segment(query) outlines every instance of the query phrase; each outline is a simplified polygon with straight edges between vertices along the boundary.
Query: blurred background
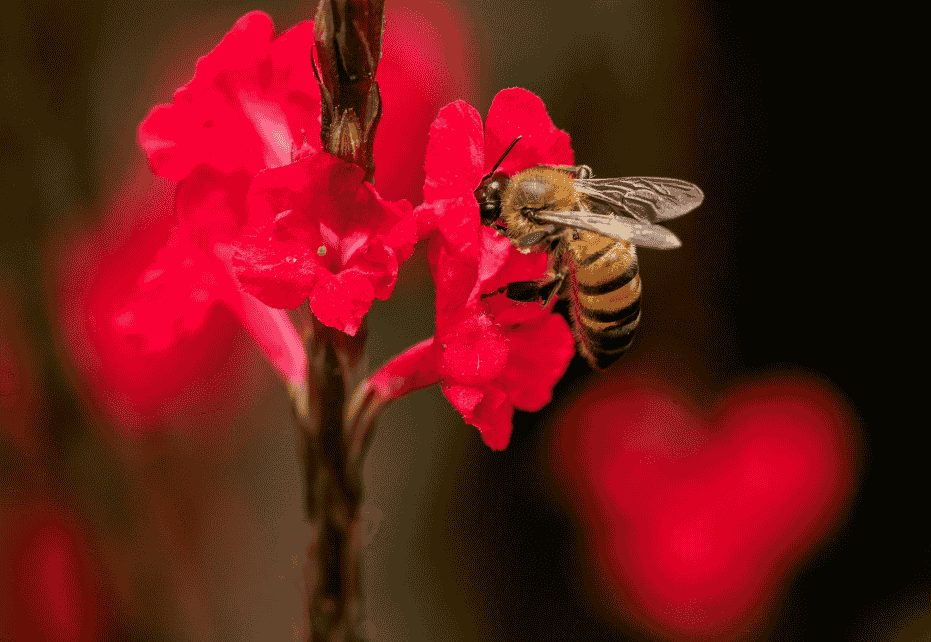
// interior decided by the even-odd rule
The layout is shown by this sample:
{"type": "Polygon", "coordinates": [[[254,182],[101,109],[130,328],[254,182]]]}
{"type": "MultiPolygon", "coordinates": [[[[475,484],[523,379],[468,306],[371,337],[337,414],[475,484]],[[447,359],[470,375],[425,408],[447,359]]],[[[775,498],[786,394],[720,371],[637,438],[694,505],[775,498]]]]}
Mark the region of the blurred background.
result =
{"type": "MultiPolygon", "coordinates": [[[[912,434],[928,427],[914,400],[918,381],[897,365],[911,336],[892,327],[880,232],[850,223],[857,177],[842,176],[834,157],[842,108],[835,100],[837,56],[817,24],[777,12],[761,20],[758,7],[697,3],[476,1],[467,3],[387,0],[388,19],[398,51],[432,42],[420,68],[437,77],[414,90],[383,85],[386,117],[377,145],[414,140],[381,192],[417,200],[427,126],[440,106],[463,97],[485,115],[497,90],[521,85],[542,97],[556,126],[570,133],[575,156],[601,176],[670,176],[696,182],[707,196],[701,209],[668,225],[684,242],[677,252],[640,252],[644,312],[634,349],[609,371],[595,374],[577,357],[553,393],[557,402],[537,414],[518,413],[509,449],[492,453],[434,387],[403,398],[383,415],[365,466],[366,502],[378,524],[365,556],[367,635],[373,640],[658,640],[671,639],[816,640],[913,640],[931,631],[931,550],[927,534],[926,451],[912,434]],[[612,399],[631,389],[652,391],[693,418],[655,426],[677,436],[688,422],[698,458],[706,441],[728,444],[724,417],[731,401],[749,388],[776,402],[804,388],[821,413],[810,452],[824,452],[830,491],[801,518],[766,525],[800,532],[760,568],[760,593],[739,608],[724,600],[721,621],[692,621],[679,602],[658,610],[643,600],[643,575],[613,562],[610,528],[637,530],[636,513],[597,498],[621,496],[586,454],[592,430],[616,431],[618,452],[638,452],[633,436],[604,411],[588,412],[594,399],[612,399]],[[389,132],[390,111],[407,93],[422,96],[421,111],[407,110],[389,132]]],[[[155,357],[119,361],[123,346],[101,322],[168,236],[170,185],[149,177],[135,130],[150,109],[191,78],[195,65],[249,9],[265,10],[280,31],[314,14],[314,2],[14,2],[0,24],[0,169],[4,214],[0,219],[0,640],[292,640],[302,633],[301,571],[308,533],[301,514],[301,486],[288,398],[263,357],[229,313],[215,308],[199,335],[155,357]]],[[[394,296],[370,312],[369,360],[373,367],[433,333],[433,291],[422,247],[404,267],[394,296]]],[[[802,485],[794,506],[824,489],[802,485]]],[[[655,452],[676,453],[678,437],[655,452]]]]}

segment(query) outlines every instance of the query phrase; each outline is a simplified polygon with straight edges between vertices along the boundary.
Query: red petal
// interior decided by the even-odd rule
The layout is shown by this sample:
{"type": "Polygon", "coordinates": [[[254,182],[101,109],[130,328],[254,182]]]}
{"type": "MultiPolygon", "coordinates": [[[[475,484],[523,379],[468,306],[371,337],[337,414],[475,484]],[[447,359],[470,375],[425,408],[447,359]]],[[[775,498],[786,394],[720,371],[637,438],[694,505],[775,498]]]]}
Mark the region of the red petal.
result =
{"type": "Polygon", "coordinates": [[[474,411],[485,395],[483,389],[457,384],[452,384],[444,382],[442,388],[444,394],[450,402],[464,417],[467,421],[471,418],[474,411]]]}
{"type": "Polygon", "coordinates": [[[393,252],[379,240],[375,240],[355,253],[347,268],[368,278],[374,289],[374,297],[385,301],[390,297],[397,279],[398,271],[398,263],[393,252]]]}
{"type": "Polygon", "coordinates": [[[267,166],[277,166],[288,162],[292,143],[299,138],[301,130],[319,131],[319,96],[316,83],[309,81],[313,23],[302,23],[287,33],[283,44],[272,43],[274,28],[269,17],[257,11],[242,17],[215,49],[199,60],[194,78],[176,92],[172,104],[156,106],[139,128],[139,140],[149,159],[150,166],[156,174],[174,180],[184,179],[197,165],[206,164],[224,174],[243,169],[252,174],[267,166]]]}
{"type": "Polygon", "coordinates": [[[298,307],[312,292],[324,270],[318,266],[316,253],[303,244],[270,240],[266,237],[245,237],[233,243],[236,250],[232,262],[235,273],[244,290],[273,308],[290,309],[298,307]]]}
{"type": "Polygon", "coordinates": [[[431,338],[407,349],[401,355],[397,356],[379,369],[369,380],[369,384],[376,389],[381,397],[386,400],[395,399],[424,387],[440,382],[441,377],[437,366],[438,356],[435,346],[435,340],[431,338]]]}
{"type": "Polygon", "coordinates": [[[483,226],[480,231],[481,235],[482,250],[476,287],[476,291],[473,296],[490,292],[513,281],[538,279],[546,269],[546,258],[543,254],[543,264],[539,263],[539,258],[529,260],[521,253],[516,250],[510,240],[506,237],[498,234],[490,228],[483,226]],[[538,271],[526,271],[527,266],[538,271]],[[495,280],[496,274],[500,276],[495,280]]]}
{"type": "Polygon", "coordinates": [[[455,249],[463,258],[472,262],[478,262],[481,255],[480,234],[481,226],[478,207],[474,197],[470,194],[461,198],[438,201],[431,204],[437,214],[439,228],[450,248],[455,249]]]}
{"type": "Polygon", "coordinates": [[[425,174],[424,159],[428,143],[430,127],[441,108],[455,98],[469,96],[474,93],[473,75],[478,68],[474,61],[475,46],[469,29],[443,4],[419,2],[408,7],[386,7],[385,25],[381,59],[377,73],[384,111],[375,141],[375,184],[384,198],[394,199],[403,197],[414,203],[422,203],[425,174]]]}
{"type": "Polygon", "coordinates": [[[310,307],[316,317],[323,323],[354,337],[363,317],[368,312],[375,294],[373,286],[369,279],[353,270],[349,270],[334,276],[325,273],[309,298],[310,307]]]}
{"type": "Polygon", "coordinates": [[[411,204],[405,200],[392,202],[383,200],[378,197],[379,202],[386,208],[393,211],[398,218],[397,222],[388,234],[384,235],[384,242],[386,246],[392,248],[399,264],[407,260],[412,254],[418,238],[417,224],[411,204]]]}
{"type": "Polygon", "coordinates": [[[484,174],[483,167],[485,160],[481,117],[475,109],[463,101],[456,101],[442,109],[431,128],[426,158],[426,179],[424,187],[424,200],[428,202],[444,199],[455,199],[470,195],[474,192],[484,174]]]}
{"type": "Polygon", "coordinates": [[[512,175],[517,172],[539,164],[562,165],[573,165],[573,156],[569,135],[554,126],[541,99],[533,93],[521,88],[513,88],[500,91],[491,104],[485,126],[485,173],[489,171],[502,154],[518,135],[523,136],[498,169],[512,175]]]}
{"type": "Polygon", "coordinates": [[[231,174],[221,174],[205,165],[197,168],[178,185],[175,198],[175,211],[184,226],[192,242],[205,253],[209,253],[216,242],[228,242],[235,238],[246,223],[245,199],[250,179],[249,175],[242,172],[231,174]]]}
{"type": "Polygon", "coordinates": [[[440,212],[434,207],[435,203],[426,203],[414,208],[414,214],[416,225],[418,239],[425,239],[438,227],[440,212]]]}
{"type": "Polygon", "coordinates": [[[499,375],[507,363],[509,351],[508,341],[502,329],[487,315],[468,312],[457,322],[452,324],[447,332],[437,336],[437,340],[440,344],[440,359],[439,368],[442,375],[455,382],[471,386],[478,386],[489,382],[499,375]]]}
{"type": "Polygon", "coordinates": [[[494,450],[502,450],[507,447],[513,428],[513,417],[514,407],[507,398],[505,394],[497,390],[490,390],[484,397],[473,413],[471,417],[466,418],[467,423],[475,426],[480,430],[483,441],[494,450]]]}
{"type": "Polygon", "coordinates": [[[269,361],[275,368],[283,380],[293,385],[299,384],[307,378],[307,364],[306,355],[302,341],[290,319],[284,311],[267,306],[251,295],[242,291],[238,304],[233,307],[241,322],[262,349],[269,361]]]}
{"type": "Polygon", "coordinates": [[[428,259],[436,288],[437,333],[443,333],[447,331],[450,318],[467,306],[474,307],[469,298],[475,287],[477,270],[476,266],[463,260],[441,237],[438,236],[431,240],[428,249],[428,259]]]}
{"type": "Polygon", "coordinates": [[[552,400],[552,388],[564,374],[575,352],[575,340],[566,320],[558,314],[549,314],[540,324],[522,326],[507,332],[509,343],[509,359],[506,367],[496,382],[509,397],[514,406],[524,411],[538,411],[552,400]]]}

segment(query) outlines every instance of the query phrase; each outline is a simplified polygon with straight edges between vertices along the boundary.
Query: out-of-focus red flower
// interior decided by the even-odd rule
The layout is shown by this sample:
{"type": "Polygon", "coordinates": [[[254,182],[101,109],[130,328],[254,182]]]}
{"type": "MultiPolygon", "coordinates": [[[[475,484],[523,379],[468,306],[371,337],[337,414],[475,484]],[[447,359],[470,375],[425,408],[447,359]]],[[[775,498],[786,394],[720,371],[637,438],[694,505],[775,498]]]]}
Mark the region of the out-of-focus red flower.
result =
{"type": "Polygon", "coordinates": [[[478,67],[475,47],[470,29],[456,14],[454,5],[432,0],[407,0],[402,7],[386,7],[386,13],[382,47],[383,53],[376,75],[382,100],[383,111],[375,139],[374,154],[376,165],[374,183],[382,197],[389,200],[405,199],[416,205],[423,201],[424,161],[431,125],[441,107],[456,99],[471,99],[475,91],[473,75],[478,67]]]}
{"type": "Polygon", "coordinates": [[[357,166],[325,153],[317,153],[286,166],[261,172],[251,184],[248,199],[251,217],[258,229],[255,234],[243,237],[237,243],[233,262],[238,278],[246,290],[268,305],[279,308],[295,308],[307,298],[314,314],[324,324],[354,335],[374,298],[388,299],[394,287],[400,264],[411,255],[416,240],[416,226],[410,204],[404,200],[393,203],[381,199],[373,187],[364,180],[364,171],[357,166]]]}
{"type": "Polygon", "coordinates": [[[32,361],[26,344],[26,340],[21,331],[21,320],[17,309],[19,301],[9,283],[0,282],[0,433],[10,437],[16,441],[20,447],[27,448],[33,445],[34,439],[27,427],[36,395],[32,361]]]}
{"type": "MultiPolygon", "coordinates": [[[[225,398],[234,388],[207,383],[230,366],[230,357],[240,335],[232,315],[218,308],[200,311],[204,315],[195,334],[183,334],[177,325],[159,326],[162,310],[138,292],[138,281],[158,278],[145,271],[168,241],[177,222],[171,213],[172,201],[170,185],[145,173],[130,181],[106,212],[98,230],[84,232],[61,243],[49,265],[54,265],[52,316],[57,319],[67,352],[89,394],[120,431],[138,435],[150,431],[165,408],[181,395],[225,398]],[[154,330],[148,337],[120,331],[118,323],[126,321],[126,314],[133,314],[138,324],[152,324],[154,330]]],[[[184,268],[190,278],[204,278],[195,262],[184,268]]],[[[158,290],[148,296],[164,294],[158,290]]]]}
{"type": "Polygon", "coordinates": [[[554,466],[569,487],[583,523],[590,561],[619,612],[675,639],[732,639],[735,634],[762,625],[793,568],[836,524],[851,494],[856,457],[852,418],[835,393],[806,377],[766,377],[725,391],[715,412],[703,417],[671,394],[644,383],[621,382],[592,389],[581,398],[567,399],[556,423],[554,466]]]}
{"type": "Polygon", "coordinates": [[[460,100],[442,109],[432,128],[426,163],[425,203],[417,209],[419,233],[431,237],[428,256],[436,288],[436,337],[407,351],[376,373],[371,382],[382,397],[393,398],[429,383],[440,382],[445,395],[468,422],[480,429],[484,442],[494,449],[505,449],[510,439],[514,407],[534,412],[550,401],[553,386],[564,373],[574,353],[574,339],[566,321],[538,302],[520,303],[494,291],[511,282],[541,279],[547,270],[547,256],[543,253],[522,254],[507,239],[481,224],[474,190],[517,134],[525,136],[503,165],[504,171],[517,172],[537,164],[572,164],[572,153],[568,135],[554,127],[540,99],[524,89],[511,89],[500,92],[493,101],[483,135],[481,120],[475,109],[460,100]]]}
{"type": "Polygon", "coordinates": [[[36,504],[10,516],[8,527],[0,535],[0,606],[7,613],[2,613],[0,631],[8,627],[15,640],[25,642],[90,642],[103,639],[103,632],[111,616],[111,595],[101,575],[100,567],[81,528],[59,511],[41,504],[36,504]]]}

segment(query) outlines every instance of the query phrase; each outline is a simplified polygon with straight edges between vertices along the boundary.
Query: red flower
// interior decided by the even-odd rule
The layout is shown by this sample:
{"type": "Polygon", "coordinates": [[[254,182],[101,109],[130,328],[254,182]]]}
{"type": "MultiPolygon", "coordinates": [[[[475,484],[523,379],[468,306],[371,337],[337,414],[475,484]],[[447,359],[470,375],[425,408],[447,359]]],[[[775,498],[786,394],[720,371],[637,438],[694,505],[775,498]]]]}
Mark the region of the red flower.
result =
{"type": "MultiPolygon", "coordinates": [[[[214,50],[199,60],[194,78],[175,92],[172,105],[157,105],[139,127],[139,138],[154,174],[173,180],[184,180],[197,166],[206,165],[222,174],[233,175],[244,171],[250,178],[263,168],[288,164],[293,142],[302,140],[302,131],[315,133],[320,131],[320,98],[310,61],[314,24],[304,21],[275,39],[272,20],[262,12],[252,12],[242,17],[214,50]]],[[[319,149],[318,137],[310,136],[310,143],[319,149]]]]}
{"type": "Polygon", "coordinates": [[[539,98],[521,88],[501,91],[493,102],[483,137],[480,118],[474,109],[460,100],[444,108],[433,125],[427,153],[426,203],[418,209],[418,224],[423,235],[432,235],[428,256],[436,285],[437,332],[434,338],[407,351],[381,369],[370,382],[383,398],[395,398],[418,387],[440,382],[445,395],[469,423],[478,427],[486,444],[495,449],[503,449],[509,443],[514,408],[535,412],[550,401],[552,388],[565,371],[575,351],[574,339],[566,321],[538,303],[518,303],[500,294],[482,298],[510,282],[540,279],[546,272],[547,256],[541,253],[521,254],[506,238],[481,225],[474,190],[515,136],[525,136],[502,166],[505,171],[517,172],[539,163],[572,164],[568,135],[553,126],[539,98]]]}
{"type": "Polygon", "coordinates": [[[536,303],[518,303],[498,294],[482,301],[480,295],[494,291],[506,279],[527,280],[540,276],[545,269],[546,257],[541,254],[524,255],[514,250],[509,240],[498,236],[490,228],[481,228],[481,262],[485,265],[498,264],[493,272],[482,273],[474,264],[463,260],[443,242],[438,240],[430,245],[430,263],[437,285],[437,331],[434,337],[411,348],[381,368],[371,379],[369,385],[385,400],[393,399],[425,386],[440,382],[445,395],[468,423],[478,428],[486,444],[498,451],[509,444],[514,408],[529,411],[538,411],[551,400],[552,388],[565,371],[575,351],[574,339],[565,319],[536,303]]]}
{"type": "Polygon", "coordinates": [[[527,90],[513,87],[499,92],[493,100],[483,132],[481,117],[475,109],[463,101],[457,101],[443,108],[432,125],[426,160],[425,203],[417,208],[418,226],[422,236],[437,228],[453,246],[474,258],[478,257],[477,235],[481,219],[473,191],[517,136],[523,137],[504,160],[498,170],[512,175],[540,164],[570,165],[574,162],[569,135],[554,126],[541,99],[527,90]]]}
{"type": "Polygon", "coordinates": [[[381,199],[371,184],[364,181],[364,170],[329,154],[317,153],[287,166],[262,171],[251,184],[248,197],[251,217],[259,232],[240,239],[233,261],[237,276],[245,289],[268,305],[279,308],[295,308],[307,298],[314,315],[324,323],[354,336],[374,298],[388,299],[396,282],[399,264],[409,258],[416,240],[416,228],[410,203],[403,200],[393,203],[381,199]]]}
{"type": "MultiPolygon", "coordinates": [[[[243,293],[233,273],[231,242],[245,232],[251,236],[249,259],[257,261],[252,274],[245,277],[249,291],[289,308],[310,296],[312,309],[327,323],[353,333],[373,297],[387,297],[393,287],[398,263],[409,256],[406,224],[399,225],[386,237],[381,222],[366,234],[383,245],[353,249],[351,265],[333,253],[296,281],[282,276],[278,286],[299,285],[294,293],[272,292],[264,260],[271,260],[280,247],[253,248],[256,231],[265,234],[272,223],[264,203],[256,221],[249,219],[246,198],[249,184],[263,169],[282,169],[278,177],[288,184],[294,171],[282,167],[320,150],[320,94],[312,68],[313,22],[302,22],[275,39],[273,23],[264,13],[254,12],[242,17],[214,50],[199,60],[194,78],[176,92],[172,103],[155,107],[139,128],[139,140],[156,175],[180,181],[176,209],[181,225],[140,282],[147,301],[124,311],[117,321],[122,330],[142,335],[150,347],[162,346],[196,330],[210,304],[219,300],[235,311],[257,339],[267,338],[262,346],[278,355],[272,359],[290,380],[303,370],[303,355],[289,354],[301,347],[294,342],[286,317],[243,293]],[[281,340],[268,341],[269,329],[281,340]]],[[[376,178],[384,173],[403,184],[405,173],[417,173],[420,128],[409,117],[434,104],[449,85],[431,81],[403,91],[402,103],[386,104],[381,127],[395,132],[395,123],[404,123],[406,144],[378,145],[376,178]]],[[[418,23],[418,16],[402,14],[397,21],[390,13],[382,66],[377,77],[386,85],[409,86],[400,70],[412,59],[429,79],[439,75],[443,67],[433,54],[424,61],[420,51],[397,33],[418,23]]],[[[301,223],[285,220],[276,221],[277,240],[289,244],[302,236],[297,230],[310,224],[310,218],[301,223]]],[[[372,191],[367,206],[394,218],[405,206],[382,202],[372,191]]],[[[275,173],[261,179],[255,191],[273,190],[275,173]]],[[[337,243],[344,251],[355,239],[345,238],[337,243]]],[[[361,186],[345,184],[363,199],[361,186]]],[[[359,225],[348,225],[346,232],[361,232],[359,225]]],[[[302,254],[287,254],[279,259],[298,258],[302,254]]]]}

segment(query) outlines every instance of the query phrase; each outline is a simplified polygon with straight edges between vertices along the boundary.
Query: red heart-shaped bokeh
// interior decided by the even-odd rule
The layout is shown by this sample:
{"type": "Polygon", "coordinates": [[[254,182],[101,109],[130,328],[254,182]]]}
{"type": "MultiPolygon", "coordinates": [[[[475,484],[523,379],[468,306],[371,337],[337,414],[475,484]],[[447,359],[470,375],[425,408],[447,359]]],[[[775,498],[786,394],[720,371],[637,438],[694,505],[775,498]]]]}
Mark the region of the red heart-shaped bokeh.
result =
{"type": "Polygon", "coordinates": [[[568,402],[558,418],[554,467],[562,475],[583,526],[587,556],[611,609],[634,625],[674,639],[725,639],[763,626],[792,570],[838,522],[853,490],[858,449],[852,414],[829,387],[802,376],[771,376],[733,386],[719,394],[717,406],[709,414],[696,411],[676,393],[645,382],[620,382],[595,388],[568,402]]]}

